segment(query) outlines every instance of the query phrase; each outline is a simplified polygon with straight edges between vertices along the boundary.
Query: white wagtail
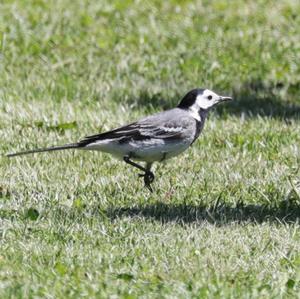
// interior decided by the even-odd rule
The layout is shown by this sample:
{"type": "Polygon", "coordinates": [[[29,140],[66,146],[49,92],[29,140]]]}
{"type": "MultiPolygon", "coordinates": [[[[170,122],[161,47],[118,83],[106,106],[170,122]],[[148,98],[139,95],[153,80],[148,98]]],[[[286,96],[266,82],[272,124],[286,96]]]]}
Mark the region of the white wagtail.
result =
{"type": "Polygon", "coordinates": [[[203,128],[209,109],[221,102],[227,101],[233,98],[220,96],[208,89],[193,89],[184,96],[176,108],[165,111],[143,118],[140,120],[110,131],[86,137],[78,142],[61,146],[56,146],[47,148],[24,151],[6,155],[12,157],[32,153],[54,151],[68,149],[94,150],[106,152],[124,160],[127,163],[137,168],[144,173],[139,175],[144,178],[145,185],[152,192],[151,184],[154,179],[154,175],[151,169],[152,164],[156,161],[160,162],[175,156],[186,150],[197,139],[203,128]],[[133,161],[133,160],[146,162],[145,167],[133,161]]]}

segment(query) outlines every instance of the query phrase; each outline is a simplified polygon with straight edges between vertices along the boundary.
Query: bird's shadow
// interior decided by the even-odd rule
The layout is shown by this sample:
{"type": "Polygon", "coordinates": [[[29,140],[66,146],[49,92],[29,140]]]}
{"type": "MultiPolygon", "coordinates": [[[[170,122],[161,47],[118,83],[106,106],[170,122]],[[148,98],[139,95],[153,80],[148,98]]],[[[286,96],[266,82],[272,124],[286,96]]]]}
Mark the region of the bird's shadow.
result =
{"type": "Polygon", "coordinates": [[[288,122],[292,119],[300,119],[300,105],[296,103],[296,98],[295,94],[286,95],[286,99],[283,100],[279,95],[282,89],[278,87],[265,87],[261,82],[251,82],[244,85],[242,89],[238,91],[233,91],[233,98],[237,100],[231,102],[230,105],[219,105],[217,108],[217,113],[221,115],[244,115],[251,118],[259,116],[276,118],[288,122]]]}
{"type": "Polygon", "coordinates": [[[105,213],[112,221],[125,217],[134,218],[143,218],[156,221],[163,223],[174,222],[176,223],[187,224],[207,222],[217,225],[224,225],[232,223],[247,223],[251,222],[257,224],[265,222],[288,223],[294,223],[299,221],[300,217],[300,204],[295,200],[284,200],[275,204],[245,204],[241,202],[234,205],[218,202],[209,206],[205,205],[181,204],[175,204],[159,202],[153,204],[139,205],[131,207],[108,208],[105,213]]]}
{"type": "MultiPolygon", "coordinates": [[[[246,82],[236,90],[234,89],[230,95],[234,98],[234,101],[226,105],[219,105],[216,110],[218,115],[240,115],[242,114],[248,117],[252,117],[261,116],[277,118],[284,120],[295,119],[300,119],[300,105],[295,102],[300,86],[296,85],[290,86],[287,93],[286,100],[282,100],[279,95],[285,87],[283,84],[278,83],[267,86],[258,80],[253,80],[249,82],[246,82]]],[[[173,107],[177,105],[179,100],[184,94],[176,94],[170,98],[166,97],[159,93],[155,94],[152,94],[148,91],[142,90],[138,96],[138,97],[130,99],[130,103],[133,103],[139,107],[148,107],[153,110],[153,107],[160,107],[165,110],[173,107]]]]}
{"type": "MultiPolygon", "coordinates": [[[[223,226],[234,223],[242,224],[247,223],[259,224],[264,223],[290,224],[299,223],[300,217],[300,205],[299,200],[293,198],[273,203],[251,204],[246,204],[242,202],[232,204],[216,200],[216,202],[209,205],[202,204],[196,205],[197,204],[177,203],[179,204],[161,202],[161,201],[149,204],[139,204],[132,206],[119,207],[113,206],[106,208],[98,204],[94,205],[83,205],[79,207],[73,207],[57,204],[48,211],[58,221],[75,221],[80,222],[89,217],[98,217],[104,220],[114,222],[124,218],[135,219],[143,219],[158,222],[163,224],[168,223],[174,223],[182,225],[191,224],[211,223],[217,226],[223,226]]],[[[32,211],[36,213],[35,209],[31,208],[25,211],[8,208],[0,208],[0,219],[12,219],[20,217],[23,219],[32,219],[32,211]]],[[[41,215],[48,215],[45,211],[41,215]]],[[[40,212],[37,211],[37,219],[40,212]]]]}

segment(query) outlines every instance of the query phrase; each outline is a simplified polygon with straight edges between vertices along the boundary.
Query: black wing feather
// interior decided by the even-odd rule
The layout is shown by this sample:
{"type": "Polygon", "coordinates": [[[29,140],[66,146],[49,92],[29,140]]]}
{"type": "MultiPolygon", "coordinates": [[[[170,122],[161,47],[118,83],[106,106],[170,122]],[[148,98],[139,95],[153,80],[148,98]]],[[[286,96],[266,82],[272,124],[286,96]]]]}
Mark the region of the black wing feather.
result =
{"type": "Polygon", "coordinates": [[[131,140],[146,140],[151,138],[160,139],[166,139],[170,140],[175,139],[179,139],[181,136],[181,130],[174,130],[174,126],[167,126],[165,123],[163,127],[154,126],[148,123],[139,123],[135,122],[125,126],[106,132],[98,134],[85,137],[83,140],[79,141],[79,147],[83,147],[89,144],[108,139],[118,139],[120,143],[124,143],[131,140]],[[167,129],[170,128],[170,130],[167,129]]]}

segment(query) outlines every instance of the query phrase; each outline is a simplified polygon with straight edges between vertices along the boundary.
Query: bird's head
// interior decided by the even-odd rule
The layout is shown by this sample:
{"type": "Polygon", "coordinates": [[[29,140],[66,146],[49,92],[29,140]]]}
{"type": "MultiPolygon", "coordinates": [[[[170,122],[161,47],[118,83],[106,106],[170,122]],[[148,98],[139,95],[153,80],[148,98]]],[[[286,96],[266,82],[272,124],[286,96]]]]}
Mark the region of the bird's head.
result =
{"type": "Polygon", "coordinates": [[[208,89],[194,89],[190,91],[182,98],[182,99],[178,106],[176,107],[188,110],[190,110],[194,117],[198,119],[200,111],[207,111],[214,106],[222,102],[232,100],[232,98],[227,96],[221,96],[212,91],[208,89]]]}

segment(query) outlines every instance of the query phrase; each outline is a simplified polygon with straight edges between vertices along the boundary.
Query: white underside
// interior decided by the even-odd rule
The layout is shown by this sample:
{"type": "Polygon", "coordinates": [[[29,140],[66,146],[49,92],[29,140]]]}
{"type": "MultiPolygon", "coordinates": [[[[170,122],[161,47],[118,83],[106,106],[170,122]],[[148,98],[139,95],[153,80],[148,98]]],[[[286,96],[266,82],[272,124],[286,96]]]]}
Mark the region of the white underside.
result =
{"type": "Polygon", "coordinates": [[[109,153],[118,158],[121,159],[126,156],[132,158],[133,160],[149,162],[162,161],[173,157],[181,153],[186,150],[189,146],[191,142],[190,141],[184,142],[186,143],[175,141],[167,141],[160,139],[152,139],[140,141],[133,141],[127,142],[123,144],[118,142],[118,140],[114,139],[106,139],[108,140],[99,141],[88,145],[83,149],[88,150],[95,150],[109,153]]]}

